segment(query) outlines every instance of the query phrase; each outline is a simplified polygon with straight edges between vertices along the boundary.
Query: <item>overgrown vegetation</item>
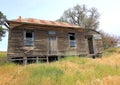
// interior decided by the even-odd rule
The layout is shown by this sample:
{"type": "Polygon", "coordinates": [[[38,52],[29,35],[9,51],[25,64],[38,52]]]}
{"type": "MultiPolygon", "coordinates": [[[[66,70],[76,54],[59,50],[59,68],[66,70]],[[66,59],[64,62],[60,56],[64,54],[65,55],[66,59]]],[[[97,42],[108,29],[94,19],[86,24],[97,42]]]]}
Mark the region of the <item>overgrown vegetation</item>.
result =
{"type": "Polygon", "coordinates": [[[7,56],[7,52],[3,51],[0,51],[0,66],[5,64],[8,63],[7,56]]]}
{"type": "Polygon", "coordinates": [[[113,35],[103,32],[101,32],[103,39],[103,45],[104,49],[112,48],[117,46],[118,45],[120,40],[120,36],[113,35]]]}
{"type": "Polygon", "coordinates": [[[103,54],[105,58],[107,56],[108,57],[113,54],[120,54],[120,48],[118,47],[114,48],[105,49],[103,54]]]}
{"type": "Polygon", "coordinates": [[[97,59],[79,57],[75,56],[71,57],[67,57],[56,62],[48,63],[30,64],[25,66],[13,64],[4,64],[0,66],[0,85],[120,85],[120,48],[113,48],[106,50],[104,56],[101,58],[95,58],[97,59]]]}
{"type": "Polygon", "coordinates": [[[3,51],[0,51],[0,57],[6,57],[7,56],[7,52],[3,51]]]}

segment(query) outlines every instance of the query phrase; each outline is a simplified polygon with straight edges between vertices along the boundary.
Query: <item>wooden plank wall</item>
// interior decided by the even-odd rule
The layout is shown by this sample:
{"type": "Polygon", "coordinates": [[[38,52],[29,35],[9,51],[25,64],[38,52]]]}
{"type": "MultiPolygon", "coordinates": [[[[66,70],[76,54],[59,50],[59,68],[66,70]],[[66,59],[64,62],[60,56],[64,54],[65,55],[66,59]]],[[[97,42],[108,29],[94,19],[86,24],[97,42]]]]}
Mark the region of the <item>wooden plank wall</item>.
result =
{"type": "MultiPolygon", "coordinates": [[[[84,33],[82,32],[78,32],[77,30],[73,29],[60,28],[48,27],[33,26],[27,25],[23,25],[22,27],[16,28],[14,30],[14,28],[10,30],[9,36],[8,49],[8,57],[23,57],[25,56],[24,52],[28,50],[33,48],[33,50],[28,53],[28,56],[36,56],[49,55],[49,38],[48,40],[49,36],[48,31],[54,31],[56,32],[57,42],[57,46],[58,50],[57,55],[79,55],[86,54],[90,53],[88,51],[88,44],[87,40],[84,36],[84,33]],[[33,30],[35,33],[35,37],[34,46],[30,47],[28,47],[24,46],[23,39],[24,38],[23,34],[24,30],[33,30]],[[68,33],[71,32],[72,34],[72,32],[76,33],[76,39],[77,47],[72,47],[74,48],[69,47],[68,33]],[[24,48],[26,47],[26,49],[22,49],[24,48]]],[[[100,41],[96,41],[95,40],[96,44],[94,44],[96,52],[98,51],[98,48],[100,48],[102,44],[102,43],[101,39],[100,41]]],[[[91,34],[93,34],[92,32],[91,34]]]]}

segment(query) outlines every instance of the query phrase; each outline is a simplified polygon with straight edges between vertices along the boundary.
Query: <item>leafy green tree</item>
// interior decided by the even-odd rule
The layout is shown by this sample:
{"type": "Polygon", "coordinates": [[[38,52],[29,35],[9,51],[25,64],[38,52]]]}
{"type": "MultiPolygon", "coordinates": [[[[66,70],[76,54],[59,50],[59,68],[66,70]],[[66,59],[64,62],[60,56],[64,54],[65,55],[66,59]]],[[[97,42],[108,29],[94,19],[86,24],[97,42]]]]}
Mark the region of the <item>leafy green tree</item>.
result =
{"type": "Polygon", "coordinates": [[[65,22],[77,25],[87,29],[94,29],[94,30],[98,29],[99,24],[99,20],[98,20],[100,16],[100,15],[96,8],[93,8],[95,7],[88,9],[85,5],[79,6],[81,5],[77,5],[72,8],[67,9],[69,10],[64,11],[63,15],[59,18],[61,19],[55,20],[61,22],[65,22]]]}
{"type": "Polygon", "coordinates": [[[5,23],[6,25],[6,17],[0,10],[0,42],[2,39],[2,37],[4,37],[6,32],[5,31],[3,27],[2,27],[5,23]]]}

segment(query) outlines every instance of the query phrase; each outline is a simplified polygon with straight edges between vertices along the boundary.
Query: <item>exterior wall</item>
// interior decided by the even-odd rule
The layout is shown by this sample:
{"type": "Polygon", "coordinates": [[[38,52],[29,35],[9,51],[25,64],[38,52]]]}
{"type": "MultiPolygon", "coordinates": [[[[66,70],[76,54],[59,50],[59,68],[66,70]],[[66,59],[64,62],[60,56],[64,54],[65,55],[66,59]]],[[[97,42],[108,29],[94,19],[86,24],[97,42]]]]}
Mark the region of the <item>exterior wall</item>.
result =
{"type": "Polygon", "coordinates": [[[94,52],[96,54],[104,52],[103,51],[103,46],[102,37],[101,35],[101,39],[95,39],[93,35],[97,35],[95,34],[99,35],[100,35],[100,34],[94,31],[90,31],[89,34],[90,36],[91,34],[93,38],[93,42],[94,52]]]}
{"type": "Polygon", "coordinates": [[[68,39],[67,32],[63,30],[59,31],[57,33],[57,44],[59,55],[66,55],[68,51],[69,44],[68,41],[69,43],[68,39]]]}
{"type": "Polygon", "coordinates": [[[34,56],[39,55],[48,55],[48,48],[49,50],[48,46],[49,48],[48,43],[48,32],[45,30],[35,30],[34,33],[35,31],[35,36],[34,45],[35,49],[33,51],[33,55],[36,55],[34,56]]]}
{"type": "MultiPolygon", "coordinates": [[[[51,54],[54,55],[62,56],[71,55],[85,55],[89,54],[88,45],[87,37],[86,39],[83,32],[80,32],[75,29],[59,28],[51,27],[33,26],[27,25],[23,25],[23,26],[11,29],[9,34],[8,51],[8,58],[21,57],[27,56],[31,57],[36,56],[47,56],[51,55],[49,53],[49,36],[48,31],[54,31],[56,32],[57,48],[57,54],[51,54]],[[24,30],[33,30],[34,32],[34,45],[32,46],[24,46],[24,30]],[[69,44],[68,33],[75,33],[76,38],[76,42],[77,46],[75,47],[70,47],[69,44]]],[[[94,40],[94,48],[96,53],[100,50],[102,45],[102,41],[100,40],[94,40]]],[[[93,34],[96,34],[96,32],[91,32],[91,36],[93,34]]]]}
{"type": "Polygon", "coordinates": [[[78,55],[85,55],[89,53],[88,50],[88,42],[84,35],[84,33],[82,33],[78,32],[77,35],[76,39],[77,37],[77,49],[78,55]]]}
{"type": "Polygon", "coordinates": [[[11,29],[13,30],[9,30],[9,34],[8,47],[8,56],[16,57],[20,57],[24,56],[23,53],[23,51],[19,48],[23,47],[23,30],[19,29],[11,29]]]}

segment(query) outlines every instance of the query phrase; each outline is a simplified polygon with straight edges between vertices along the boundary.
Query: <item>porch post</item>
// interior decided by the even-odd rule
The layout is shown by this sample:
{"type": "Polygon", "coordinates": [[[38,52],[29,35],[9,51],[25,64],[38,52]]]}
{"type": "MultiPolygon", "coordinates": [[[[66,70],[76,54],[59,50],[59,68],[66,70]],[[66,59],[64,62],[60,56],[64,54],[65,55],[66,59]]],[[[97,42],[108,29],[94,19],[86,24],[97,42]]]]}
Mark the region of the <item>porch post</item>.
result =
{"type": "Polygon", "coordinates": [[[24,65],[27,65],[27,57],[23,57],[23,61],[24,65]]]}

